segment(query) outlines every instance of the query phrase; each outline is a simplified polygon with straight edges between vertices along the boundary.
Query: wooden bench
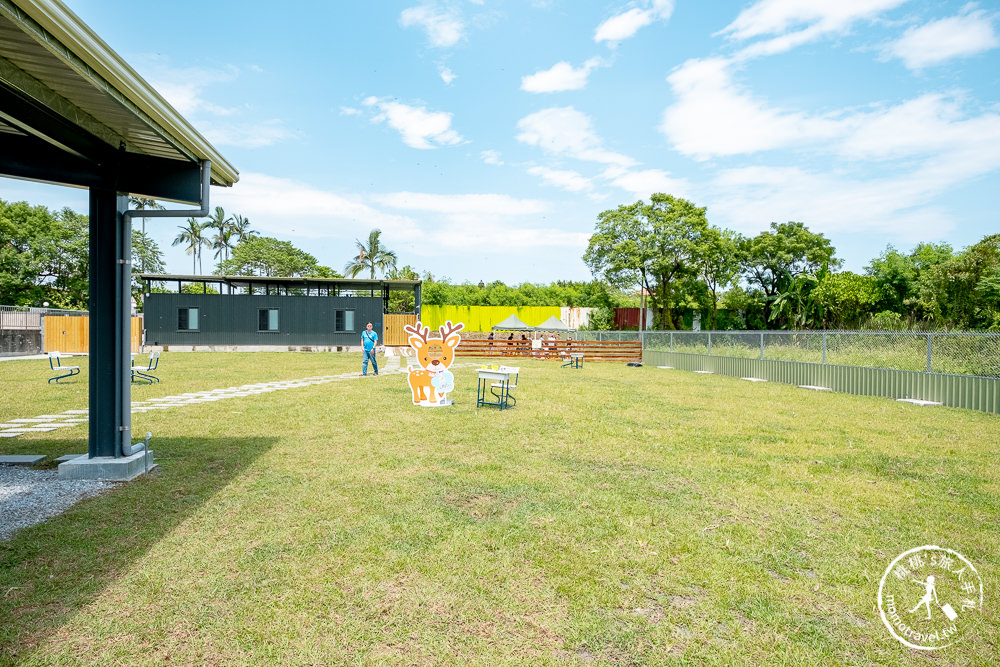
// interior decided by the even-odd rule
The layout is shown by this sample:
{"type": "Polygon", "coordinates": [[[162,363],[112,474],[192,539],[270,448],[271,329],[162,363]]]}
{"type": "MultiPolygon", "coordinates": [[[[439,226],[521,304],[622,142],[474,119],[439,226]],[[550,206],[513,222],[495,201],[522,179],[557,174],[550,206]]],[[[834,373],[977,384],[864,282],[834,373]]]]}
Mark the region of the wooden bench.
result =
{"type": "Polygon", "coordinates": [[[61,361],[61,353],[58,351],[52,351],[48,353],[48,357],[50,364],[50,370],[59,374],[47,380],[50,384],[54,381],[58,384],[60,379],[74,376],[80,374],[80,366],[64,366],[61,361]]]}

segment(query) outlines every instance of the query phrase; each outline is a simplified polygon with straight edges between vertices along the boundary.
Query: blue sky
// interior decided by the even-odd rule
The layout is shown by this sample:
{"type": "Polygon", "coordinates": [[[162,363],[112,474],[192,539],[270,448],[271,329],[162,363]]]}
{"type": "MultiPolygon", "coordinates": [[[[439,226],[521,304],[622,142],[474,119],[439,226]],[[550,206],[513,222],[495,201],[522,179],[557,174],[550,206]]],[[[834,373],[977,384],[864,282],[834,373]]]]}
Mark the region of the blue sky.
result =
{"type": "MultiPolygon", "coordinates": [[[[907,249],[919,241],[946,241],[959,248],[1000,230],[1000,7],[996,3],[907,0],[609,1],[533,0],[466,0],[290,3],[91,0],[69,0],[69,6],[162,93],[242,172],[233,189],[213,188],[213,204],[248,217],[256,230],[291,241],[339,271],[354,252],[353,241],[377,226],[402,263],[457,281],[544,282],[591,277],[581,258],[598,213],[662,191],[706,205],[710,223],[754,235],[774,221],[799,220],[831,238],[847,268],[859,271],[889,243],[907,249]]],[[[0,197],[86,211],[85,192],[0,178],[0,197]]],[[[165,252],[170,272],[190,272],[190,258],[170,244],[182,219],[150,221],[146,226],[165,252]]]]}

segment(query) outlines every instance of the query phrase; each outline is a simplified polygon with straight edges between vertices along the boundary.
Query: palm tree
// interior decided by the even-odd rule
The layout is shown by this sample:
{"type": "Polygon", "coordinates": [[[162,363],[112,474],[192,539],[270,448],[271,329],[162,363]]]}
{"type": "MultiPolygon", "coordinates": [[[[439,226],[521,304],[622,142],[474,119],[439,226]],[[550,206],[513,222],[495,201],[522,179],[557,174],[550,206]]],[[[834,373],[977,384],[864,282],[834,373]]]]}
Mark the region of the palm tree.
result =
{"type": "Polygon", "coordinates": [[[201,254],[201,248],[209,245],[209,240],[203,236],[203,231],[207,225],[198,221],[194,218],[188,218],[187,222],[187,226],[178,226],[181,231],[171,244],[174,246],[187,244],[185,252],[193,255],[193,273],[200,274],[201,254]]]}
{"type": "Polygon", "coordinates": [[[345,265],[344,271],[345,277],[353,278],[366,269],[370,270],[371,279],[375,279],[375,269],[385,272],[395,269],[397,260],[396,253],[382,246],[380,239],[381,230],[373,229],[369,235],[367,245],[360,240],[356,240],[356,247],[359,252],[358,257],[352,260],[345,265]]]}
{"type": "MultiPolygon", "coordinates": [[[[140,197],[142,196],[129,195],[129,204],[137,210],[164,210],[164,207],[155,200],[150,198],[140,197]]],[[[141,217],[142,223],[141,231],[145,235],[145,223],[146,217],[141,217]]]]}
{"type": "Polygon", "coordinates": [[[234,214],[231,220],[231,229],[236,238],[237,243],[259,236],[258,232],[250,228],[250,220],[239,214],[234,214]]]}
{"type": "Polygon", "coordinates": [[[233,235],[231,230],[232,218],[227,218],[224,209],[220,206],[216,206],[214,215],[210,216],[205,226],[211,228],[217,231],[211,240],[211,247],[216,249],[215,258],[219,258],[228,259],[233,235]]]}

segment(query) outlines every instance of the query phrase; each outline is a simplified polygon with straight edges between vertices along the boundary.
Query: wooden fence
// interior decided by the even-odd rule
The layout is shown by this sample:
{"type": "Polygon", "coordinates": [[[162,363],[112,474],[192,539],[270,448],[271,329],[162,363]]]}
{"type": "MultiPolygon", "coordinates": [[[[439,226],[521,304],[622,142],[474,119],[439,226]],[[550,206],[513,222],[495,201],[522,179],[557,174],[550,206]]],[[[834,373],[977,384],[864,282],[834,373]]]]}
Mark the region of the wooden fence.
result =
{"type": "Polygon", "coordinates": [[[615,361],[619,362],[642,361],[642,346],[640,342],[594,341],[544,341],[542,348],[531,348],[531,341],[481,340],[466,340],[462,341],[456,350],[457,356],[498,357],[520,357],[545,360],[556,360],[566,358],[572,353],[584,353],[584,361],[615,361]]]}
{"type": "MultiPolygon", "coordinates": [[[[44,352],[55,351],[70,353],[89,353],[89,316],[45,316],[44,321],[44,352]]],[[[141,317],[133,317],[131,321],[131,352],[138,352],[142,343],[143,321],[141,317]]]]}
{"type": "Polygon", "coordinates": [[[408,346],[408,335],[404,330],[404,325],[416,325],[418,317],[414,314],[385,314],[383,323],[384,331],[384,340],[382,343],[389,346],[408,346]]]}

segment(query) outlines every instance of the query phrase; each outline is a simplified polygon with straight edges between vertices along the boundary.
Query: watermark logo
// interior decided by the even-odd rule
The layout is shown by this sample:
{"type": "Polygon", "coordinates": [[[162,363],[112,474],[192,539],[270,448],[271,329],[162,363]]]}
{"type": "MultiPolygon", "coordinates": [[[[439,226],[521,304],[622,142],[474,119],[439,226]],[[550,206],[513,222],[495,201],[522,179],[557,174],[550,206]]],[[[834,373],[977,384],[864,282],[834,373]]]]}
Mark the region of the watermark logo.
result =
{"type": "Polygon", "coordinates": [[[965,634],[976,626],[980,618],[983,599],[982,581],[976,569],[968,559],[951,549],[928,545],[911,549],[901,554],[890,563],[881,580],[878,592],[878,606],[883,622],[895,638],[910,648],[929,651],[944,648],[962,639],[965,634]]]}

